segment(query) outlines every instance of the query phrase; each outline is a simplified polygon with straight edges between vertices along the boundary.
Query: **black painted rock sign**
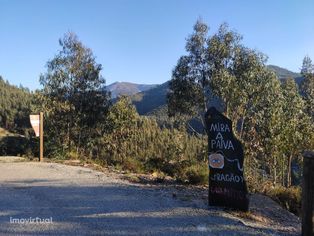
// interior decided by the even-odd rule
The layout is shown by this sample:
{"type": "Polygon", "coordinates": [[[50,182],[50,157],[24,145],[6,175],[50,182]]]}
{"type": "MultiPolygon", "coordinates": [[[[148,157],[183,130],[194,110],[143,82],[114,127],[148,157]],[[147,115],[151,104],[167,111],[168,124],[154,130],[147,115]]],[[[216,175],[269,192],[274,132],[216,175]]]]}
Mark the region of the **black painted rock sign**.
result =
{"type": "Polygon", "coordinates": [[[209,195],[208,197],[209,205],[216,206],[223,206],[246,211],[248,210],[249,200],[248,200],[246,183],[243,176],[243,165],[244,155],[242,145],[239,140],[236,139],[233,133],[232,127],[232,123],[229,119],[212,107],[207,112],[205,116],[208,136],[209,162],[209,195]]]}

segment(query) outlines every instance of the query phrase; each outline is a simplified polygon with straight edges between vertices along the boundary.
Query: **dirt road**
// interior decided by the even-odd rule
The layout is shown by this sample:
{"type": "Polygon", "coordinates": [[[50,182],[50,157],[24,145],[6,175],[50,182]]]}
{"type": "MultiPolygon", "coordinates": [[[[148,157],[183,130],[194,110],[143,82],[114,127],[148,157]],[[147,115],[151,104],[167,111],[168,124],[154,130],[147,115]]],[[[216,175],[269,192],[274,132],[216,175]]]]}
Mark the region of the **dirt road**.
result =
{"type": "MultiPolygon", "coordinates": [[[[113,175],[99,172],[85,168],[51,163],[20,162],[15,163],[0,163],[0,235],[181,235],[287,235],[287,232],[282,232],[274,229],[246,225],[229,213],[213,208],[209,209],[206,205],[198,204],[188,201],[183,201],[173,196],[171,190],[166,190],[156,186],[149,186],[138,184],[133,184],[115,177],[113,175]]],[[[289,235],[295,235],[295,231],[289,235]]]]}

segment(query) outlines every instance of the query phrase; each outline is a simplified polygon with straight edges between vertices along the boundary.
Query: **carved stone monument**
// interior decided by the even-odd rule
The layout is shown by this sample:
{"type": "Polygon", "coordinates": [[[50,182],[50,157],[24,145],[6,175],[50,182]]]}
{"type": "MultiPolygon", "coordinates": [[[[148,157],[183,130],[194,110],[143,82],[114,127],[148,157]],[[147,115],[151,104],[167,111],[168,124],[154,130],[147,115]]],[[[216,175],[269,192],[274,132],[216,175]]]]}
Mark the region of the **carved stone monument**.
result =
{"type": "Polygon", "coordinates": [[[230,120],[221,113],[217,111],[213,106],[207,112],[205,116],[208,137],[209,163],[209,188],[208,203],[212,206],[223,206],[244,211],[248,211],[249,202],[246,184],[243,174],[243,167],[244,155],[242,145],[239,140],[236,139],[233,133],[231,120],[230,120]]]}

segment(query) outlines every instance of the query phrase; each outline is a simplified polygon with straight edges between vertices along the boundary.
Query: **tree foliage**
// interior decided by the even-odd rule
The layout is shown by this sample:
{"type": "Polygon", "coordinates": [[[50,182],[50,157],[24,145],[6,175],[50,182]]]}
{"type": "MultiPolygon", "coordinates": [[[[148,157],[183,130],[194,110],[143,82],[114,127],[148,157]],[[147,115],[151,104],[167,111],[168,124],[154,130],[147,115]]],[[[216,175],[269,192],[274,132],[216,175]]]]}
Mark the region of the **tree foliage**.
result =
{"type": "Polygon", "coordinates": [[[78,150],[89,142],[94,137],[102,133],[104,126],[103,121],[109,106],[109,96],[105,89],[105,81],[100,74],[102,66],[96,62],[91,50],[82,44],[74,33],[67,33],[59,42],[61,49],[53,59],[47,62],[47,72],[40,76],[40,82],[44,89],[39,92],[42,108],[46,115],[48,136],[52,137],[60,146],[68,148],[74,147],[78,150]]]}
{"type": "Polygon", "coordinates": [[[312,119],[314,122],[314,65],[312,64],[312,60],[307,56],[306,56],[303,61],[302,69],[301,70],[301,74],[303,75],[304,79],[301,85],[301,91],[304,97],[306,104],[306,111],[308,114],[312,119]]]}
{"type": "MultiPolygon", "coordinates": [[[[304,123],[306,123],[306,115],[303,111],[304,105],[304,101],[299,93],[298,86],[291,77],[283,82],[282,87],[283,95],[284,99],[283,110],[284,115],[283,120],[283,128],[282,133],[283,143],[282,148],[283,154],[286,158],[286,171],[284,171],[286,174],[286,180],[282,183],[287,186],[291,186],[292,180],[291,181],[292,170],[291,166],[293,161],[300,157],[300,154],[305,147],[306,149],[306,144],[302,143],[309,137],[305,136],[307,132],[304,129],[304,123]]],[[[310,123],[307,124],[310,125],[310,123]]]]}

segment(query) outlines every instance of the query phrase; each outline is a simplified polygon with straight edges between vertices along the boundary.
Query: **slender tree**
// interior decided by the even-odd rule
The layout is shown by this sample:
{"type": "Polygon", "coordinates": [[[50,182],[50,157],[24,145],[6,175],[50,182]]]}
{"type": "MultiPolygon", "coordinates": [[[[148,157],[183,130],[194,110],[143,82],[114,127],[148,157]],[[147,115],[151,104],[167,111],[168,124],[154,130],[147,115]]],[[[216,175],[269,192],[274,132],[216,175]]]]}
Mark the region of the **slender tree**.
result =
{"type": "Polygon", "coordinates": [[[286,164],[287,162],[286,171],[286,179],[285,183],[287,187],[291,187],[292,165],[292,161],[298,157],[302,151],[302,138],[303,140],[301,123],[304,118],[304,114],[302,110],[304,106],[304,103],[299,93],[297,85],[293,79],[289,78],[282,83],[282,88],[284,100],[283,109],[284,113],[283,132],[283,151],[286,158],[286,164]]]}
{"type": "Polygon", "coordinates": [[[48,123],[55,132],[47,130],[53,136],[59,133],[67,135],[59,138],[59,144],[63,144],[65,138],[68,141],[67,148],[70,148],[72,143],[78,150],[86,144],[94,137],[102,134],[102,122],[109,106],[109,96],[105,89],[105,80],[100,74],[102,66],[96,62],[91,50],[83,45],[75,34],[71,32],[64,35],[64,38],[59,40],[59,44],[62,48],[55,57],[46,64],[48,69],[45,74],[40,76],[40,82],[43,87],[41,93],[43,100],[44,110],[48,119],[48,123]]]}
{"type": "Polygon", "coordinates": [[[314,64],[313,66],[312,61],[307,55],[303,60],[303,66],[302,64],[301,74],[303,75],[304,79],[301,85],[301,92],[304,97],[306,104],[306,111],[308,114],[312,119],[314,122],[314,64]]]}

